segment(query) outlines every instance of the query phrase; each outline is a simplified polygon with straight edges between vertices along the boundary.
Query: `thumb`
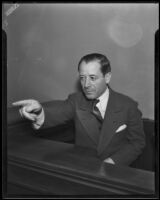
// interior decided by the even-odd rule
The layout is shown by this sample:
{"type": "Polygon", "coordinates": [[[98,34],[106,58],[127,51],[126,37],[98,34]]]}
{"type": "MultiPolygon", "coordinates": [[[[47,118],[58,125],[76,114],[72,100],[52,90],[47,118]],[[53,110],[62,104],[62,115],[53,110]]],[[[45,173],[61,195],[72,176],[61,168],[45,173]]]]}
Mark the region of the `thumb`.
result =
{"type": "Polygon", "coordinates": [[[32,121],[36,121],[36,117],[37,117],[35,114],[27,112],[25,109],[27,108],[23,107],[22,109],[22,113],[24,117],[32,121]]]}
{"type": "Polygon", "coordinates": [[[27,112],[32,112],[33,110],[33,106],[31,105],[29,106],[25,106],[25,109],[23,109],[27,112]]]}

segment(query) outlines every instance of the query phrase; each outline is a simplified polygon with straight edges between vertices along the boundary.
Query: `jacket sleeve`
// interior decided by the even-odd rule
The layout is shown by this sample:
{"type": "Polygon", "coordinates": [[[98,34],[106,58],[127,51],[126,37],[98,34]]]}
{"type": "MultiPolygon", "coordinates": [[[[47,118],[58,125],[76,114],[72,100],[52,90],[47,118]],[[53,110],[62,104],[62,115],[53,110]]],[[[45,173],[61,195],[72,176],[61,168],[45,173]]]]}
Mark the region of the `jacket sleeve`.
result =
{"type": "Polygon", "coordinates": [[[45,105],[43,105],[44,115],[44,123],[41,127],[40,129],[48,128],[63,124],[65,124],[74,119],[74,115],[75,111],[74,106],[74,102],[75,96],[70,94],[66,100],[56,100],[52,101],[45,105]]]}
{"type": "Polygon", "coordinates": [[[129,165],[141,154],[143,149],[145,145],[145,135],[143,129],[143,124],[141,116],[142,116],[141,112],[140,111],[137,107],[138,104],[134,102],[134,103],[131,104],[128,110],[127,117],[128,118],[127,123],[126,143],[115,153],[111,156],[115,163],[120,164],[129,165]]]}

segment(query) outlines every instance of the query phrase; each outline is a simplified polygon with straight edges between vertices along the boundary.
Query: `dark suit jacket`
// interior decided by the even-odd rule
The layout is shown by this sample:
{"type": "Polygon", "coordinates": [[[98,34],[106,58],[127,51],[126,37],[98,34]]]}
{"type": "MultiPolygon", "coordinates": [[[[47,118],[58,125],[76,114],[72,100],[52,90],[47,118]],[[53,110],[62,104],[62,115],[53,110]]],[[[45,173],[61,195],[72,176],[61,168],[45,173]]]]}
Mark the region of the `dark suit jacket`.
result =
{"type": "Polygon", "coordinates": [[[101,127],[101,132],[98,127],[98,121],[92,113],[92,101],[86,99],[84,95],[80,92],[69,95],[68,99],[64,101],[53,101],[53,103],[44,108],[45,116],[45,121],[42,127],[49,127],[67,123],[72,120],[74,120],[75,126],[75,144],[96,150],[98,157],[103,160],[110,157],[114,160],[116,164],[121,164],[128,165],[133,162],[142,151],[145,145],[145,139],[141,117],[141,113],[137,107],[137,103],[130,98],[126,96],[113,91],[109,88],[110,92],[107,108],[104,119],[102,129],[101,127]],[[116,130],[123,124],[127,125],[126,129],[116,134],[116,130]]]}

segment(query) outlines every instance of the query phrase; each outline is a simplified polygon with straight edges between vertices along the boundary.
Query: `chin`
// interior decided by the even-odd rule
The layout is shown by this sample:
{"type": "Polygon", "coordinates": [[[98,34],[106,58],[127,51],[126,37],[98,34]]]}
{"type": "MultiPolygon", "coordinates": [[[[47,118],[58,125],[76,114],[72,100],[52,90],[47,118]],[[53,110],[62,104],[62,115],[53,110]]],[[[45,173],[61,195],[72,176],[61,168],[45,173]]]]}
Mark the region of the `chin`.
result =
{"type": "Polygon", "coordinates": [[[91,100],[96,98],[94,95],[90,94],[85,94],[86,98],[91,100]]]}

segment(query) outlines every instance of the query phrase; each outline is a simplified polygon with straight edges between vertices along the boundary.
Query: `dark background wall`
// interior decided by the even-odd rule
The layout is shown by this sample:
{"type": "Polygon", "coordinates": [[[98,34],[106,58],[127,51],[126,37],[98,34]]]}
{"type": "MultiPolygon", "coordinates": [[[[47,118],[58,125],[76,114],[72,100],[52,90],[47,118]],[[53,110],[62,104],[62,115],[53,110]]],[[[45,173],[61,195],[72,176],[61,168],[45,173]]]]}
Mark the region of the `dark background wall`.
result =
{"type": "Polygon", "coordinates": [[[78,62],[83,55],[94,52],[98,52],[107,55],[111,63],[112,73],[111,87],[115,90],[130,96],[139,102],[139,107],[143,113],[143,117],[154,119],[154,41],[155,33],[158,28],[158,4],[94,4],[36,4],[4,4],[4,12],[3,27],[7,34],[7,46],[8,50],[7,67],[7,104],[9,108],[12,102],[24,99],[32,98],[43,102],[55,99],[64,99],[72,92],[76,91],[76,83],[78,75],[77,70],[77,66],[78,62]]]}

